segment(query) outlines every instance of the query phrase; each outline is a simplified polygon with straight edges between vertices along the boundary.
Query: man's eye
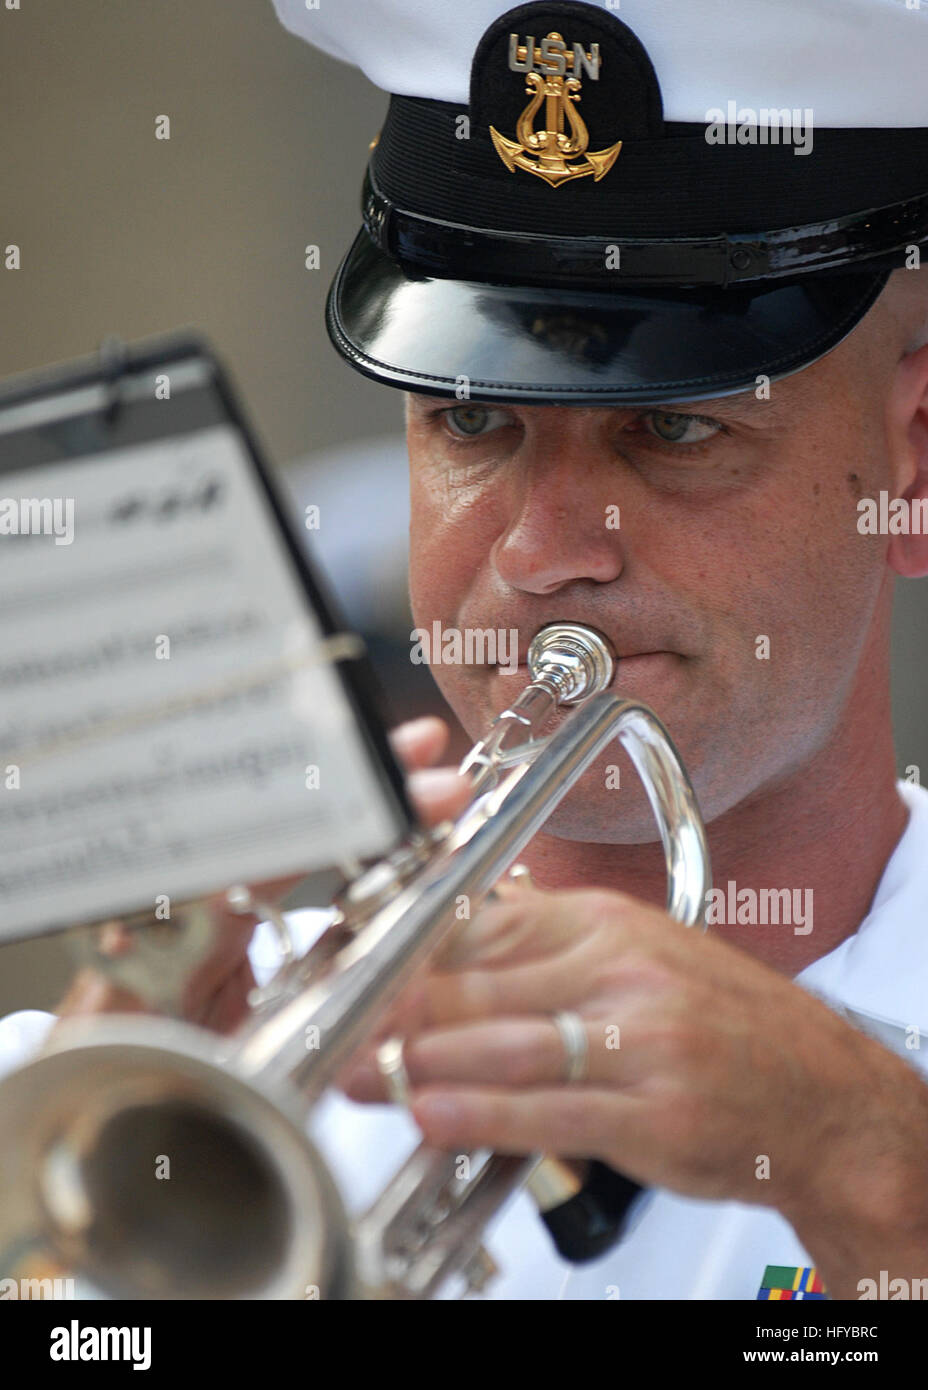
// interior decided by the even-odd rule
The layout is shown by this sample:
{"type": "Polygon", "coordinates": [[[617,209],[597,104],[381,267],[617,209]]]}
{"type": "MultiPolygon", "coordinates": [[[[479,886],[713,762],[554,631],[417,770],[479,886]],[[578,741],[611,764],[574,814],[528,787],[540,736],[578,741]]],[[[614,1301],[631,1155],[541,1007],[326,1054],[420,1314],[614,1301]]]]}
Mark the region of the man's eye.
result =
{"type": "Polygon", "coordinates": [[[471,405],[452,408],[441,412],[445,424],[451,434],[461,438],[470,438],[483,435],[510,422],[510,417],[506,411],[494,409],[479,405],[471,405]]]}
{"type": "Polygon", "coordinates": [[[650,412],[642,417],[648,431],[664,442],[671,443],[694,444],[705,441],[723,430],[723,426],[718,422],[707,417],[673,412],[650,412]]]}

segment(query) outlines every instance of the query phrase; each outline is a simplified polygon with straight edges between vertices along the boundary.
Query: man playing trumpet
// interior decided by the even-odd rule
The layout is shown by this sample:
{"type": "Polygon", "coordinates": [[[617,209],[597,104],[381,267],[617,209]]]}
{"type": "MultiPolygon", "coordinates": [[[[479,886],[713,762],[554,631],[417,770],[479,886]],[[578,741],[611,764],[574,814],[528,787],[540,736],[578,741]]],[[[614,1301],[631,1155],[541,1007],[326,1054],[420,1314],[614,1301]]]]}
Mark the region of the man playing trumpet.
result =
{"type": "MultiPolygon", "coordinates": [[[[859,68],[853,45],[808,72],[796,57],[827,38],[821,14],[808,32],[798,10],[768,33],[760,11],[722,24],[700,13],[665,30],[649,12],[574,4],[432,9],[428,31],[391,46],[346,3],[334,17],[275,0],[285,24],[358,65],[394,94],[364,187],[365,226],[336,276],[328,316],[335,347],[364,374],[406,391],[412,498],[410,594],[417,626],[519,629],[520,669],[439,665],[435,680],[472,737],[527,683],[526,644],[546,621],[586,622],[610,637],[619,657],[617,688],[650,704],[672,732],[698,794],[721,892],[702,936],[664,914],[664,869],[647,800],[625,763],[598,759],[523,855],[533,885],[506,885],[396,1007],[384,1030],[403,1034],[412,1115],[428,1142],[452,1150],[479,1147],[597,1161],[643,1185],[624,1241],[571,1283],[581,1297],[757,1297],[767,1266],[813,1269],[833,1298],[856,1298],[881,1269],[904,1281],[928,1277],[928,1090],[920,1073],[927,1016],[928,794],[895,778],[889,691],[889,631],[895,578],[928,575],[928,538],[915,530],[871,535],[857,525],[866,498],[928,499],[928,285],[917,254],[928,239],[928,138],[916,75],[928,47],[924,18],[870,0],[858,6],[868,45],[859,68]],[[762,104],[805,83],[816,141],[707,140],[708,116],[734,84],[762,104]],[[738,45],[738,25],[754,24],[754,47],[738,45]],[[761,900],[783,910],[752,921],[761,900]]],[[[190,1013],[223,1028],[241,1017],[249,978],[240,935],[190,1013]]],[[[399,731],[396,745],[414,770],[441,760],[442,730],[431,723],[399,731]]],[[[384,1100],[386,1087],[371,1054],[343,1080],[355,1100],[384,1100]]],[[[466,794],[439,772],[419,802],[434,820],[461,804],[466,794]]]]}

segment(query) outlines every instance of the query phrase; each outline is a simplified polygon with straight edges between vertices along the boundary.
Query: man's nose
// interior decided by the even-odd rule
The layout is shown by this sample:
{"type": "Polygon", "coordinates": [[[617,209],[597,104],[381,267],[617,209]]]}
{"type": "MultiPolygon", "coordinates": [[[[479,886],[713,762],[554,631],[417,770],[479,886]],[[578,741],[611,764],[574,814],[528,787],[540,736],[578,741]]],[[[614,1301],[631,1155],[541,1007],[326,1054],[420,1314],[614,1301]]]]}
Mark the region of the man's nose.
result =
{"type": "Polygon", "coordinates": [[[494,544],[491,557],[501,579],[515,589],[545,595],[582,578],[606,584],[620,577],[623,567],[617,463],[609,470],[586,449],[559,449],[556,455],[531,462],[521,474],[508,503],[507,523],[494,544]],[[613,474],[616,486],[610,487],[609,475],[613,474]]]}

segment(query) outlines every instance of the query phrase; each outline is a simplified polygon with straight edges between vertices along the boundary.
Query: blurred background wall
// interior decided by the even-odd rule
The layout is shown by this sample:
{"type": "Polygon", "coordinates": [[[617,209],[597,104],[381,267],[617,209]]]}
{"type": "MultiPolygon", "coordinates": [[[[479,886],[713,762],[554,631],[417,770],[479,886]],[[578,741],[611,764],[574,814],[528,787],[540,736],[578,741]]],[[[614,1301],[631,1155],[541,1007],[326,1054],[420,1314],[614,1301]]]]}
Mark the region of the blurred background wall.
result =
{"type": "MultiPolygon", "coordinates": [[[[322,56],[284,31],[268,0],[20,0],[20,10],[8,10],[0,3],[0,246],[17,243],[23,257],[20,271],[0,270],[0,377],[90,353],[111,331],[131,340],[189,325],[205,333],[233,373],[267,446],[296,502],[322,501],[320,549],[350,619],[369,631],[395,719],[437,702],[429,676],[397,655],[410,627],[403,584],[406,506],[401,394],[370,384],[343,365],[328,344],[322,317],[328,284],[359,223],[360,183],[369,145],[379,128],[387,99],[353,70],[322,56]],[[156,117],[170,116],[170,140],[155,139],[156,117]],[[305,269],[305,246],[319,246],[320,269],[305,269]]],[[[928,586],[920,581],[901,584],[894,643],[898,767],[917,764],[928,781],[928,586]]],[[[60,993],[66,965],[59,942],[0,947],[0,1015],[13,1008],[49,1006],[60,993]]]]}

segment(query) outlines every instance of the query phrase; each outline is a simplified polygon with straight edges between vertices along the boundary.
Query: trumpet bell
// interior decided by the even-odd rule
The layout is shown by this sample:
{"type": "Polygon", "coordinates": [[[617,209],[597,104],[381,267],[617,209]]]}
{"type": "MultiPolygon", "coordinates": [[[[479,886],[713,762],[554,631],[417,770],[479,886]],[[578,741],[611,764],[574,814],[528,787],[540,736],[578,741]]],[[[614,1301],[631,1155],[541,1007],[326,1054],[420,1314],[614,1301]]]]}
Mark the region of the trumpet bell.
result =
{"type": "Polygon", "coordinates": [[[260,1092],[220,1061],[221,1041],[172,1021],[160,1030],[158,1020],[121,1017],[94,1021],[73,1020],[55,1030],[49,1050],[21,1076],[9,1077],[5,1089],[5,1123],[0,1140],[0,1173],[22,1200],[3,1207],[6,1227],[0,1226],[0,1277],[17,1277],[17,1267],[76,1270],[101,1292],[116,1297],[163,1299],[294,1299],[348,1297],[350,1279],[347,1217],[327,1170],[299,1123],[296,1099],[282,1090],[260,1092]]]}

